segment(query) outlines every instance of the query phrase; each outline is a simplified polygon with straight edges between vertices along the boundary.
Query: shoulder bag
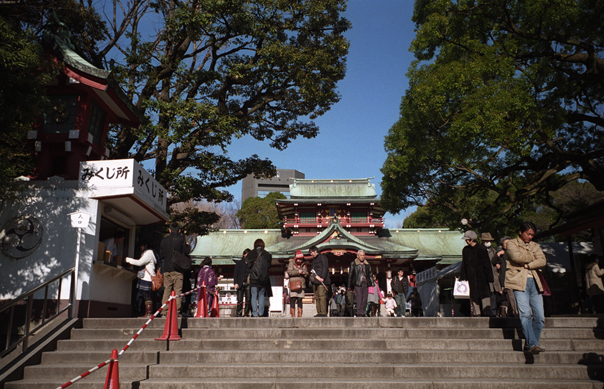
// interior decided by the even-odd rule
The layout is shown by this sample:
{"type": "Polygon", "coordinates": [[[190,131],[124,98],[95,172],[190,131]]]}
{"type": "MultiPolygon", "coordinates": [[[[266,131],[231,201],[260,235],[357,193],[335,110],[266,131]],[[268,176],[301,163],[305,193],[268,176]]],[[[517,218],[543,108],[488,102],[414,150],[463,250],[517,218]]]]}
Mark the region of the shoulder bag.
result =
{"type": "Polygon", "coordinates": [[[164,281],[164,277],[159,270],[156,270],[156,276],[152,275],[145,267],[145,271],[151,276],[152,281],[152,291],[156,291],[162,288],[163,286],[164,281]]]}
{"type": "Polygon", "coordinates": [[[536,270],[536,274],[537,273],[540,280],[541,285],[543,290],[543,296],[551,296],[551,291],[547,283],[546,282],[545,278],[541,271],[542,270],[536,270]]]}
{"type": "Polygon", "coordinates": [[[302,284],[300,279],[295,280],[291,281],[290,280],[289,287],[290,291],[295,292],[297,292],[301,290],[302,288],[302,284]]]}

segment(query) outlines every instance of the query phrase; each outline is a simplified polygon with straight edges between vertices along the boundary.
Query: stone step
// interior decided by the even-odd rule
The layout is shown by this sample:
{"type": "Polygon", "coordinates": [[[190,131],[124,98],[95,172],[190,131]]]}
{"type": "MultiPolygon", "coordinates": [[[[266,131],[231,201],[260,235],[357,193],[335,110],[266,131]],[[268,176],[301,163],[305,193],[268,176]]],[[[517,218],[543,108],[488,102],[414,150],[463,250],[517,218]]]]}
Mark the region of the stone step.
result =
{"type": "MultiPolygon", "coordinates": [[[[485,318],[481,317],[471,318],[430,318],[426,317],[414,318],[391,318],[387,317],[369,318],[330,317],[326,318],[301,318],[281,317],[259,318],[182,318],[178,320],[180,328],[255,328],[320,327],[324,328],[335,327],[368,327],[439,328],[520,328],[520,322],[518,318],[485,318]]],[[[585,328],[592,329],[597,328],[604,329],[604,322],[597,317],[555,317],[546,319],[544,328],[585,328]]],[[[139,329],[146,323],[147,319],[127,318],[121,319],[99,318],[83,319],[83,328],[120,328],[139,329]]],[[[156,318],[147,326],[153,328],[163,328],[166,318],[156,318]]]]}
{"type": "MultiPolygon", "coordinates": [[[[290,389],[294,388],[315,389],[372,389],[381,388],[406,389],[410,388],[417,389],[510,389],[514,388],[541,389],[602,389],[602,383],[588,380],[563,380],[557,381],[534,379],[524,379],[518,380],[505,378],[497,379],[459,379],[454,381],[433,379],[393,379],[377,378],[356,380],[348,378],[314,378],[306,380],[300,379],[257,379],[245,378],[231,379],[167,378],[163,379],[155,378],[137,381],[132,381],[125,379],[120,379],[120,389],[194,389],[290,389]]],[[[5,389],[55,389],[65,382],[55,380],[39,378],[34,380],[24,380],[5,383],[5,389]]],[[[91,376],[77,382],[72,387],[79,389],[96,389],[104,387],[106,370],[97,371],[97,376],[91,376]]]]}
{"type": "MultiPolygon", "coordinates": [[[[346,337],[372,339],[389,339],[396,338],[419,339],[449,338],[458,339],[522,339],[523,335],[519,329],[511,328],[498,329],[494,328],[475,328],[470,330],[461,328],[438,328],[434,329],[426,328],[360,328],[334,327],[324,328],[241,328],[234,331],[230,328],[226,329],[200,328],[183,328],[180,335],[185,338],[206,339],[216,338],[221,339],[247,339],[302,338],[318,338],[325,339],[346,337]]],[[[88,328],[72,330],[71,339],[130,339],[137,333],[139,329],[92,329],[88,328]]],[[[574,329],[560,328],[547,328],[542,333],[542,339],[604,339],[604,330],[583,328],[574,329]]],[[[156,328],[147,328],[140,334],[140,338],[159,338],[162,334],[164,329],[156,328]]]]}
{"type": "MultiPolygon", "coordinates": [[[[64,381],[68,381],[80,375],[102,362],[103,359],[92,365],[82,363],[65,365],[63,364],[46,364],[30,366],[26,367],[24,371],[24,379],[35,379],[39,377],[55,378],[64,379],[64,381]]],[[[124,379],[133,381],[147,379],[148,364],[141,364],[119,363],[118,367],[120,379],[124,379]]],[[[105,376],[108,370],[104,366],[105,376]]]]}
{"type": "MultiPolygon", "coordinates": [[[[159,362],[173,364],[179,363],[186,364],[212,363],[243,364],[253,361],[262,361],[268,363],[326,363],[355,364],[361,359],[369,363],[406,363],[411,364],[434,363],[527,363],[527,357],[524,353],[516,351],[468,351],[461,353],[454,351],[442,351],[438,352],[410,350],[406,351],[384,350],[377,350],[369,353],[365,350],[331,351],[323,351],[319,354],[315,351],[298,351],[294,352],[238,350],[226,351],[175,351],[153,352],[139,352],[128,350],[119,358],[120,363],[143,364],[153,365],[159,362]]],[[[578,351],[548,351],[535,358],[530,358],[534,364],[604,364],[603,356],[594,352],[589,353],[578,351]]],[[[91,366],[95,365],[106,359],[110,353],[105,351],[58,351],[43,354],[41,364],[70,364],[85,363],[91,366]]]]}
{"type": "MultiPolygon", "coordinates": [[[[112,351],[78,351],[70,350],[68,351],[62,351],[46,352],[42,354],[41,360],[41,364],[63,364],[84,363],[92,365],[97,365],[103,361],[109,359],[112,351]]],[[[154,364],[158,362],[159,358],[159,351],[133,351],[129,349],[119,358],[119,363],[150,364],[154,364]]]]}
{"type": "Polygon", "coordinates": [[[213,364],[206,363],[195,365],[169,364],[163,364],[149,366],[149,378],[167,378],[171,377],[186,378],[199,378],[222,379],[246,377],[251,378],[287,378],[310,379],[317,377],[345,377],[351,379],[395,378],[404,379],[423,379],[427,377],[439,379],[495,378],[502,377],[517,379],[581,380],[590,379],[590,375],[604,376],[604,365],[541,365],[509,364],[505,365],[483,364],[468,365],[464,363],[450,364],[369,364],[365,363],[353,365],[349,364],[326,364],[306,363],[302,369],[298,364],[264,363],[237,365],[213,364]]]}
{"type": "Polygon", "coordinates": [[[361,360],[369,364],[392,363],[422,364],[429,363],[488,363],[493,364],[506,363],[561,364],[604,364],[603,356],[601,354],[572,351],[548,351],[541,354],[537,358],[517,351],[467,351],[462,353],[455,351],[442,351],[438,352],[426,351],[378,351],[368,352],[364,350],[332,351],[323,351],[319,354],[315,351],[299,351],[293,352],[271,351],[251,351],[238,350],[229,352],[225,351],[208,352],[196,351],[172,351],[159,353],[159,361],[163,364],[198,364],[202,363],[219,364],[245,364],[251,361],[262,361],[266,363],[291,363],[295,364],[316,363],[356,364],[361,360]]]}
{"type": "MultiPolygon", "coordinates": [[[[51,378],[37,377],[39,378],[27,379],[18,381],[14,381],[5,383],[4,389],[56,389],[70,380],[75,377],[68,378],[64,381],[51,378]]],[[[104,388],[107,372],[106,367],[95,372],[93,377],[92,375],[78,381],[69,387],[76,389],[95,389],[104,388]]],[[[131,380],[124,378],[123,380],[120,376],[120,389],[129,389],[140,388],[139,382],[146,382],[143,380],[131,380]]],[[[160,384],[163,388],[169,388],[164,384],[160,384]]]]}
{"type": "MultiPolygon", "coordinates": [[[[504,351],[521,350],[522,340],[496,340],[470,339],[457,340],[447,339],[428,339],[418,342],[405,339],[379,340],[368,340],[364,339],[352,340],[337,340],[331,339],[321,340],[309,339],[303,340],[295,339],[289,340],[275,339],[270,341],[251,339],[244,341],[228,339],[220,340],[211,339],[207,340],[184,339],[178,342],[170,342],[170,350],[190,350],[194,349],[203,350],[286,350],[367,350],[368,352],[378,350],[448,350],[473,351],[498,350],[504,351]]],[[[604,350],[604,343],[600,342],[596,343],[587,341],[582,344],[583,348],[573,348],[573,340],[542,340],[542,346],[551,351],[591,351],[604,350]]]]}
{"type": "MultiPolygon", "coordinates": [[[[239,339],[204,339],[184,338],[179,341],[157,341],[145,338],[139,338],[130,346],[129,351],[208,350],[313,350],[365,350],[369,351],[384,350],[447,350],[474,351],[497,350],[504,351],[521,350],[523,341],[518,339],[424,339],[417,341],[410,339],[356,339],[352,341],[344,339],[274,339],[270,340],[250,339],[243,341],[239,339]]],[[[58,342],[57,351],[82,351],[87,350],[92,351],[105,350],[109,352],[114,349],[121,351],[127,342],[123,340],[117,340],[80,339],[78,340],[62,340],[58,342]]],[[[542,339],[541,345],[550,351],[578,351],[595,352],[604,350],[604,342],[591,340],[542,339]]]]}
{"type": "MultiPolygon", "coordinates": [[[[110,339],[95,339],[59,340],[57,343],[57,351],[100,351],[104,350],[110,353],[115,348],[119,353],[127,344],[128,340],[110,339]]],[[[164,341],[156,341],[151,338],[139,338],[131,344],[128,350],[129,352],[152,351],[168,351],[168,342],[164,341]]],[[[176,344],[173,340],[170,344],[176,344]]]]}
{"type": "Polygon", "coordinates": [[[289,379],[181,379],[177,380],[153,378],[140,382],[139,389],[188,389],[192,388],[213,389],[289,389],[293,388],[316,389],[372,389],[381,388],[406,389],[410,388],[417,389],[509,389],[513,388],[534,389],[589,389],[602,388],[601,382],[596,384],[592,381],[586,380],[567,380],[557,381],[530,379],[517,380],[504,378],[498,379],[462,379],[453,381],[449,380],[425,379],[393,379],[377,378],[357,380],[346,378],[335,378],[289,379]]]}

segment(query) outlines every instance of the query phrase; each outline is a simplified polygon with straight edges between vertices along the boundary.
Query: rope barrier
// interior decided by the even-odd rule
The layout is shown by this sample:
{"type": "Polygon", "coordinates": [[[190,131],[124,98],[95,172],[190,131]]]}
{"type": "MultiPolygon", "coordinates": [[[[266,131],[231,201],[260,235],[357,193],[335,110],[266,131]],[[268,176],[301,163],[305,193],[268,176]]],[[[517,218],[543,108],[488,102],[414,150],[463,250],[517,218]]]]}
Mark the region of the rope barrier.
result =
{"type": "MultiPolygon", "coordinates": [[[[156,311],[152,317],[148,319],[146,323],[142,326],[118,354],[118,360],[130,346],[147,327],[160,313],[166,305],[170,303],[171,300],[185,296],[195,292],[198,288],[196,287],[189,291],[175,296],[170,296],[166,302],[156,311]]],[[[63,389],[68,387],[74,383],[96,371],[110,363],[113,359],[111,358],[90,369],[84,373],[74,378],[60,386],[56,389],[63,389]]]]}

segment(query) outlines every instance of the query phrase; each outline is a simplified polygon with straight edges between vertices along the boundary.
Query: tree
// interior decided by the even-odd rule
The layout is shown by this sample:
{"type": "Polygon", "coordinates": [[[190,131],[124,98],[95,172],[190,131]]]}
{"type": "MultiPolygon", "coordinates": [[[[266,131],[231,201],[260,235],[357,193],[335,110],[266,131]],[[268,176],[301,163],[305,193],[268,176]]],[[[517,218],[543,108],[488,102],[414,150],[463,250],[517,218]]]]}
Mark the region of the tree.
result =
{"type": "Polygon", "coordinates": [[[471,198],[496,196],[476,209],[482,225],[503,216],[511,222],[539,197],[547,201],[548,194],[578,179],[588,180],[599,191],[604,190],[604,145],[602,107],[604,92],[603,25],[604,3],[591,0],[535,0],[528,2],[516,0],[485,0],[439,1],[416,0],[413,19],[417,27],[417,34],[411,46],[416,58],[409,71],[409,87],[402,100],[400,118],[389,131],[385,144],[388,155],[383,167],[382,204],[393,214],[414,205],[439,206],[455,214],[458,220],[465,216],[463,206],[471,198]]]}
{"type": "MultiPolygon", "coordinates": [[[[491,192],[486,195],[474,196],[466,200],[461,206],[465,219],[469,220],[469,225],[462,225],[456,213],[446,206],[435,205],[430,207],[420,207],[405,219],[403,224],[404,228],[433,228],[464,229],[476,229],[480,232],[490,232],[496,239],[505,236],[516,236],[520,222],[512,221],[505,217],[494,218],[487,222],[483,222],[476,209],[488,209],[488,205],[497,197],[497,193],[491,192]]],[[[523,211],[518,215],[520,219],[534,222],[540,232],[548,230],[555,226],[570,221],[565,215],[571,215],[590,205],[604,200],[604,192],[597,191],[591,183],[573,181],[556,191],[548,193],[548,197],[540,196],[533,198],[534,201],[523,204],[523,211]]],[[[573,238],[579,241],[590,241],[591,237],[587,234],[575,234],[573,238]]],[[[555,241],[555,237],[551,237],[550,241],[555,241]]]]}
{"type": "MultiPolygon", "coordinates": [[[[121,8],[123,3],[113,0],[111,9],[102,10],[113,17],[108,20],[110,33],[98,56],[118,77],[137,106],[151,121],[139,128],[115,127],[110,133],[111,158],[133,158],[139,161],[153,160],[155,177],[169,192],[168,205],[191,201],[229,201],[233,198],[224,188],[234,184],[249,174],[262,178],[272,177],[277,171],[270,161],[252,153],[247,159],[231,160],[226,151],[232,139],[250,136],[282,151],[296,137],[314,138],[319,130],[312,120],[327,111],[339,98],[335,84],[344,77],[348,43],[342,34],[350,27],[348,21],[339,15],[345,10],[345,0],[309,0],[301,1],[267,0],[190,0],[186,1],[164,0],[132,0],[128,9],[121,8]]],[[[183,228],[195,233],[204,225],[210,225],[216,220],[194,208],[187,208],[186,213],[177,217],[190,223],[183,228]]]]}
{"type": "Polygon", "coordinates": [[[279,219],[277,207],[274,200],[282,199],[286,199],[286,196],[279,192],[270,192],[265,198],[255,197],[251,197],[245,200],[241,208],[236,215],[242,227],[248,229],[256,229],[277,228],[281,228],[281,220],[279,219]]]}
{"type": "MultiPolygon", "coordinates": [[[[186,215],[190,214],[190,208],[195,208],[198,212],[202,213],[208,221],[212,218],[216,221],[208,226],[206,230],[199,231],[197,233],[206,234],[212,230],[219,229],[239,229],[240,225],[239,220],[236,215],[240,208],[240,202],[237,200],[232,202],[212,203],[213,202],[204,201],[198,202],[190,201],[183,203],[173,204],[171,211],[176,215],[186,215]]],[[[185,225],[189,224],[194,224],[194,221],[175,219],[175,221],[185,225]]]]}

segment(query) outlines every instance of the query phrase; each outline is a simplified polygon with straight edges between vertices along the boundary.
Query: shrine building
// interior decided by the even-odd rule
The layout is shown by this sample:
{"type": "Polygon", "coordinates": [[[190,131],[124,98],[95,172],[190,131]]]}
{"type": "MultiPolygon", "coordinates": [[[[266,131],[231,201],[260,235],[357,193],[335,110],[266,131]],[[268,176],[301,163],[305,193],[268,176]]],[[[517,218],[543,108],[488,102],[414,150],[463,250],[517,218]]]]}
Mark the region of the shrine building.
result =
{"type": "Polygon", "coordinates": [[[308,250],[316,245],[320,253],[327,255],[332,283],[339,285],[347,283],[348,268],[359,250],[364,250],[374,272],[385,278],[386,272],[404,268],[409,276],[436,265],[447,265],[460,261],[464,243],[461,233],[444,229],[385,229],[384,210],[381,205],[371,178],[360,179],[294,179],[290,187],[290,198],[274,200],[284,227],[280,229],[254,230],[238,229],[225,229],[198,238],[197,244],[191,255],[195,263],[200,263],[205,256],[213,258],[213,266],[219,275],[232,276],[235,261],[241,259],[244,249],[252,247],[254,241],[259,238],[264,240],[266,250],[272,254],[273,262],[270,270],[274,285],[283,285],[284,273],[289,259],[294,257],[297,250],[302,250],[307,263],[313,262],[308,250]]]}

